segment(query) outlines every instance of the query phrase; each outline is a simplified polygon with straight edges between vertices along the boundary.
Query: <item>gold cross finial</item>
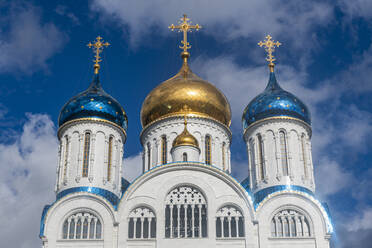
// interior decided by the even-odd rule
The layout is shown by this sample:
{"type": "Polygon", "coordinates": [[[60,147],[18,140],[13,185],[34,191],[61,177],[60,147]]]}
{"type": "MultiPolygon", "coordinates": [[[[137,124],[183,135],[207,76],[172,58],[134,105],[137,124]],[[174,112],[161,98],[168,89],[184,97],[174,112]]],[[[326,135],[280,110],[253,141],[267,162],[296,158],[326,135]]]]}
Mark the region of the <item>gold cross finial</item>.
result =
{"type": "Polygon", "coordinates": [[[110,44],[107,42],[103,42],[102,37],[99,36],[95,39],[97,40],[93,43],[89,42],[89,44],[87,44],[88,47],[93,49],[93,51],[95,54],[95,59],[92,61],[95,62],[94,67],[94,73],[97,74],[98,74],[100,67],[99,63],[102,61],[100,55],[104,47],[108,47],[110,44]]]}
{"type": "Polygon", "coordinates": [[[183,58],[185,63],[187,63],[187,60],[190,55],[188,51],[187,50],[191,48],[191,47],[188,41],[187,40],[187,32],[192,32],[192,29],[196,29],[197,31],[202,28],[199,24],[193,25],[191,25],[191,22],[189,18],[188,19],[186,14],[185,13],[181,19],[180,18],[179,25],[175,25],[173,24],[169,26],[169,30],[170,28],[173,32],[176,29],[178,29],[178,32],[183,32],[183,40],[181,41],[182,45],[182,46],[179,47],[184,50],[183,51],[181,54],[182,58],[183,58]]]}
{"type": "Polygon", "coordinates": [[[275,42],[273,41],[271,36],[267,34],[266,39],[263,43],[261,40],[258,44],[260,47],[264,46],[265,48],[265,50],[268,54],[266,59],[269,63],[270,72],[274,72],[274,66],[275,66],[273,62],[276,60],[273,55],[274,50],[275,52],[275,47],[278,47],[283,44],[277,41],[275,42]]]}

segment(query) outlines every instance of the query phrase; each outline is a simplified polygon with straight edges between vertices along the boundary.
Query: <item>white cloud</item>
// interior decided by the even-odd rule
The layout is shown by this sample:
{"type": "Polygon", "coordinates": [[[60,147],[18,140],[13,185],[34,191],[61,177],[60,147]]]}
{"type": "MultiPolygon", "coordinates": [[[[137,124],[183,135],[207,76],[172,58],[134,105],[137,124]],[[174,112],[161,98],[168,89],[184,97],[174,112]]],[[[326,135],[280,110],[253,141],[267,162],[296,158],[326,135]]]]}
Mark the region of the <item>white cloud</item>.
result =
{"type": "Polygon", "coordinates": [[[52,23],[42,23],[41,18],[41,11],[35,7],[28,4],[26,5],[10,6],[7,10],[9,11],[7,19],[3,18],[0,27],[0,51],[1,55],[0,60],[0,72],[18,72],[20,71],[27,74],[30,74],[40,69],[47,70],[47,62],[55,53],[59,51],[67,39],[61,31],[52,23]]]}
{"type": "Polygon", "coordinates": [[[92,9],[97,12],[104,13],[104,17],[116,23],[120,23],[125,30],[129,29],[132,45],[136,44],[141,41],[141,37],[155,29],[157,33],[164,33],[168,32],[167,28],[171,23],[175,23],[184,13],[188,14],[194,22],[201,24],[204,28],[206,33],[216,36],[221,40],[229,40],[241,37],[253,37],[258,35],[260,38],[268,32],[274,36],[285,34],[287,38],[292,38],[295,44],[302,46],[305,39],[305,34],[315,25],[324,24],[328,23],[332,16],[332,7],[325,3],[306,1],[285,1],[253,0],[249,1],[241,0],[230,1],[218,0],[193,0],[185,1],[159,0],[155,1],[137,0],[119,1],[121,0],[95,0],[92,9]],[[304,39],[298,39],[302,36],[304,39]]]}
{"type": "Polygon", "coordinates": [[[317,191],[323,199],[344,189],[349,186],[354,180],[354,179],[351,173],[346,171],[335,161],[325,157],[323,157],[320,161],[315,170],[315,180],[317,191]]]}
{"type": "Polygon", "coordinates": [[[73,24],[78,25],[80,24],[80,22],[76,15],[74,13],[70,12],[66,6],[62,5],[58,5],[55,10],[55,11],[58,15],[65,16],[71,20],[73,24]]]}
{"type": "Polygon", "coordinates": [[[142,174],[142,153],[139,153],[139,154],[128,157],[129,158],[124,158],[123,165],[123,174],[124,178],[130,182],[131,182],[140,175],[142,174]]]}
{"type": "Polygon", "coordinates": [[[347,223],[346,228],[349,231],[353,231],[353,232],[357,231],[362,230],[372,229],[372,207],[364,209],[358,213],[358,215],[353,218],[352,221],[347,223]]]}
{"type": "Polygon", "coordinates": [[[57,160],[57,150],[58,144],[54,124],[47,115],[37,114],[27,114],[28,121],[24,124],[22,132],[16,137],[16,141],[10,144],[0,144],[0,203],[0,230],[2,230],[0,234],[1,243],[6,247],[19,247],[23,248],[40,247],[41,243],[38,237],[40,224],[41,212],[44,205],[54,200],[54,194],[53,190],[55,181],[55,175],[57,160]]]}
{"type": "Polygon", "coordinates": [[[370,10],[372,9],[372,2],[369,0],[352,0],[354,1],[346,0],[339,0],[339,5],[341,9],[349,18],[354,18],[361,17],[368,18],[366,19],[372,18],[372,14],[370,10]]]}

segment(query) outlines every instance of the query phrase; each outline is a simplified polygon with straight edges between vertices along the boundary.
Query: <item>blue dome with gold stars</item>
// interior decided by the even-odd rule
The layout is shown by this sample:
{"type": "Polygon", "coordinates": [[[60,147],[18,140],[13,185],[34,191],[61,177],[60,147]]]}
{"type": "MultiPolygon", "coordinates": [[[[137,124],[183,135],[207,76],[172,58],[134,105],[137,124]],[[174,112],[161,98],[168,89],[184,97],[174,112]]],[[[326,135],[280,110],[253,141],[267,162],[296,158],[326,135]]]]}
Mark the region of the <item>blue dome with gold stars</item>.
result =
{"type": "Polygon", "coordinates": [[[310,113],[306,105],[295,96],[289,92],[286,91],[281,88],[276,79],[274,72],[271,72],[269,81],[267,86],[264,91],[253,99],[244,110],[242,119],[243,123],[243,128],[246,129],[250,125],[256,121],[271,117],[282,116],[294,117],[303,121],[310,125],[311,125],[311,120],[310,113]]]}
{"type": "Polygon", "coordinates": [[[95,74],[93,80],[88,89],[69,100],[63,107],[60,113],[59,118],[59,126],[61,126],[65,123],[69,121],[84,118],[95,118],[105,120],[117,124],[125,130],[127,130],[128,120],[125,112],[119,103],[102,89],[99,79],[99,74],[95,74]]]}

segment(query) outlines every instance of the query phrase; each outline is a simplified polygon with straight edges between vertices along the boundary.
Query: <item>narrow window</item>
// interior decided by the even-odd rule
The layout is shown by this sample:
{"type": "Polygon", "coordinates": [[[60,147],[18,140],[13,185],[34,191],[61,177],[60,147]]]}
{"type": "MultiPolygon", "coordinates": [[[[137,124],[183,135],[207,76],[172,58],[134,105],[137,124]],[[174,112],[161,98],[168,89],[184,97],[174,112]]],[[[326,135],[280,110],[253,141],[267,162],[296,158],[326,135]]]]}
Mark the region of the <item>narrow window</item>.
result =
{"type": "Polygon", "coordinates": [[[207,164],[211,164],[211,139],[209,135],[207,135],[205,139],[205,163],[207,164]]]}
{"type": "Polygon", "coordinates": [[[304,134],[303,134],[301,138],[302,150],[302,155],[304,170],[304,174],[305,178],[308,178],[307,164],[306,143],[306,138],[304,134]]]}
{"type": "Polygon", "coordinates": [[[69,233],[69,239],[73,239],[75,238],[74,233],[75,235],[75,220],[73,219],[71,219],[69,233]]]}
{"type": "Polygon", "coordinates": [[[101,239],[102,233],[102,229],[101,231],[102,227],[101,223],[98,219],[97,221],[96,226],[96,239],[101,239]]]}
{"type": "Polygon", "coordinates": [[[289,171],[288,164],[288,158],[286,141],[286,137],[284,131],[281,131],[279,132],[280,136],[280,143],[281,161],[282,165],[283,173],[284,176],[288,176],[289,171]]]}
{"type": "Polygon", "coordinates": [[[88,175],[89,160],[90,150],[90,133],[88,132],[85,133],[84,145],[84,149],[83,166],[83,171],[82,175],[83,177],[87,177],[88,175]]]}
{"type": "Polygon", "coordinates": [[[149,171],[151,164],[151,160],[150,162],[151,158],[151,147],[149,142],[147,145],[147,155],[148,169],[149,171]]]}
{"type": "Polygon", "coordinates": [[[260,134],[257,136],[258,142],[258,162],[259,172],[258,170],[260,180],[264,180],[264,165],[263,148],[263,143],[262,136],[260,134]]]}
{"type": "Polygon", "coordinates": [[[62,238],[65,239],[67,239],[68,231],[68,220],[65,220],[63,227],[63,234],[62,238]]]}
{"type": "Polygon", "coordinates": [[[167,141],[166,136],[162,136],[161,141],[161,148],[162,160],[162,164],[166,164],[167,162],[167,141]]]}
{"type": "Polygon", "coordinates": [[[225,142],[223,142],[222,147],[222,162],[223,170],[226,170],[225,159],[225,152],[226,148],[225,150],[226,145],[225,142]]]}
{"type": "Polygon", "coordinates": [[[112,135],[109,139],[108,150],[108,157],[107,174],[107,181],[110,181],[111,179],[111,175],[112,159],[112,150],[113,142],[113,138],[112,135]]]}
{"type": "Polygon", "coordinates": [[[81,238],[86,239],[87,239],[88,235],[88,221],[86,217],[83,224],[83,237],[81,238]]]}
{"type": "Polygon", "coordinates": [[[76,239],[81,239],[81,234],[82,228],[81,230],[82,226],[81,219],[78,219],[76,226],[76,239]]]}
{"type": "Polygon", "coordinates": [[[67,135],[65,138],[66,146],[65,144],[64,159],[64,165],[63,174],[63,178],[66,178],[67,171],[68,159],[69,145],[69,141],[67,135]]]}
{"type": "Polygon", "coordinates": [[[186,162],[188,161],[187,153],[183,153],[183,161],[186,162]]]}

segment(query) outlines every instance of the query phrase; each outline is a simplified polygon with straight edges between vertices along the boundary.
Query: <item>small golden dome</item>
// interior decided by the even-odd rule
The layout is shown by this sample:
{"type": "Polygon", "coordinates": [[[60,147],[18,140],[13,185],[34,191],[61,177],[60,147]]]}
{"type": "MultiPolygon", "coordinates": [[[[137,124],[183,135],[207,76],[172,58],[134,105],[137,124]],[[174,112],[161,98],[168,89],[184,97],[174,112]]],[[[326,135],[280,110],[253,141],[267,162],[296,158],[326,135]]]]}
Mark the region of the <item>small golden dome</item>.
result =
{"type": "Polygon", "coordinates": [[[187,128],[186,115],[185,118],[185,126],[183,132],[175,138],[173,142],[172,147],[173,148],[180,146],[192,146],[198,148],[199,148],[198,142],[196,138],[191,134],[188,132],[187,128]]]}
{"type": "Polygon", "coordinates": [[[192,72],[186,61],[180,70],[175,76],[160,84],[145,98],[141,111],[141,118],[142,126],[144,127],[155,121],[166,117],[175,116],[183,116],[185,113],[190,116],[199,116],[213,119],[228,126],[230,125],[231,119],[231,111],[229,103],[225,96],[215,86],[199,77],[192,72]]]}

